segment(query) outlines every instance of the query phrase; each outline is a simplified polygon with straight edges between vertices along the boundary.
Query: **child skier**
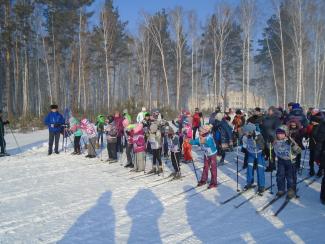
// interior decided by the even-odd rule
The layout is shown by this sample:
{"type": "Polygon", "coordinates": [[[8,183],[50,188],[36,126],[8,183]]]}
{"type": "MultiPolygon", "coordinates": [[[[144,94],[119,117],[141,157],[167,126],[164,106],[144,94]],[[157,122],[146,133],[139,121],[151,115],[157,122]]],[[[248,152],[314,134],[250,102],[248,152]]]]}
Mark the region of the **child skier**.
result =
{"type": "Polygon", "coordinates": [[[87,146],[88,151],[88,155],[86,157],[90,158],[94,158],[96,157],[96,153],[95,146],[97,138],[97,134],[95,124],[91,123],[88,119],[84,118],[85,119],[82,119],[80,123],[80,127],[87,136],[88,138],[88,142],[89,144],[87,146]]]}
{"type": "Polygon", "coordinates": [[[146,144],[144,134],[143,125],[142,123],[138,123],[135,128],[131,131],[132,137],[133,151],[135,155],[134,166],[134,171],[139,172],[144,171],[145,169],[145,156],[146,144]]]}
{"type": "Polygon", "coordinates": [[[184,158],[184,162],[187,163],[193,161],[192,154],[192,145],[190,144],[190,140],[191,140],[193,135],[192,134],[192,128],[191,128],[188,123],[183,130],[183,135],[181,136],[185,139],[183,139],[182,149],[184,158]]]}
{"type": "Polygon", "coordinates": [[[202,127],[201,126],[199,133],[199,138],[190,141],[191,145],[199,145],[204,152],[204,165],[203,172],[201,178],[202,179],[198,182],[198,186],[201,186],[207,183],[208,177],[208,172],[210,168],[211,174],[211,181],[208,187],[209,189],[217,187],[217,164],[216,162],[217,148],[213,138],[213,135],[209,132],[211,132],[212,126],[210,125],[206,125],[202,127]]]}
{"type": "Polygon", "coordinates": [[[148,174],[155,173],[161,173],[163,172],[161,156],[162,146],[162,142],[161,133],[158,127],[158,121],[154,121],[150,126],[149,130],[149,134],[148,141],[149,141],[153,157],[152,160],[152,170],[148,172],[148,174]],[[157,160],[159,165],[157,169],[156,163],[157,165],[157,163],[157,160]]]}
{"type": "Polygon", "coordinates": [[[80,155],[81,153],[81,147],[80,142],[82,134],[83,134],[81,129],[80,128],[80,123],[78,119],[72,116],[69,120],[70,127],[70,131],[73,132],[74,136],[74,152],[71,154],[76,155],[80,155]]]}
{"type": "Polygon", "coordinates": [[[291,198],[295,197],[296,193],[296,171],[294,161],[297,155],[301,153],[301,149],[295,141],[289,137],[289,131],[287,126],[283,125],[276,130],[276,138],[273,144],[274,151],[278,159],[277,172],[277,185],[278,189],[277,196],[281,196],[285,194],[285,183],[287,183],[287,197],[291,198]]]}
{"type": "Polygon", "coordinates": [[[123,122],[124,132],[124,136],[126,140],[126,148],[127,164],[124,166],[127,168],[134,168],[134,166],[132,158],[133,143],[132,138],[132,134],[130,133],[131,129],[131,128],[129,125],[129,121],[128,119],[124,119],[123,122]]]}
{"type": "Polygon", "coordinates": [[[258,191],[259,195],[262,195],[265,189],[265,175],[264,171],[265,163],[262,153],[264,149],[264,140],[261,134],[256,130],[256,126],[251,123],[246,124],[243,129],[245,139],[242,140],[245,141],[247,153],[248,158],[247,159],[248,164],[247,171],[247,184],[244,188],[245,191],[253,187],[254,177],[254,161],[258,162],[257,163],[257,171],[258,191]]]}
{"type": "Polygon", "coordinates": [[[51,105],[50,108],[51,110],[44,120],[44,124],[48,126],[49,132],[49,142],[48,155],[51,155],[53,150],[53,143],[55,143],[55,147],[54,152],[57,154],[59,154],[58,148],[59,144],[60,134],[64,125],[65,121],[63,117],[58,111],[58,106],[56,105],[51,105]]]}
{"type": "Polygon", "coordinates": [[[114,117],[112,116],[108,116],[107,124],[105,125],[104,130],[106,134],[107,144],[107,149],[109,158],[108,159],[109,162],[112,163],[116,162],[118,158],[117,157],[117,145],[116,147],[118,132],[117,128],[115,124],[114,117]]]}
{"type": "MultiPolygon", "coordinates": [[[[301,149],[304,149],[303,142],[303,138],[305,134],[301,124],[299,120],[295,119],[290,119],[287,124],[289,131],[289,137],[293,139],[298,145],[301,149]]],[[[296,155],[295,164],[296,170],[297,172],[300,168],[301,160],[301,153],[296,155]]]]}
{"type": "Polygon", "coordinates": [[[7,154],[6,151],[6,143],[4,137],[4,125],[10,124],[8,120],[4,121],[3,122],[2,115],[2,110],[0,110],[0,145],[1,151],[0,156],[9,156],[8,152],[7,154]]]}
{"type": "Polygon", "coordinates": [[[96,121],[97,133],[98,133],[96,146],[97,150],[99,147],[99,140],[101,144],[100,145],[103,146],[104,126],[105,128],[105,116],[101,114],[97,116],[96,121]]]}
{"type": "Polygon", "coordinates": [[[170,176],[174,178],[174,179],[178,179],[181,178],[180,165],[180,152],[179,139],[178,135],[175,134],[174,130],[170,127],[169,126],[168,133],[168,145],[171,155],[171,159],[174,170],[174,174],[173,172],[170,176]]]}

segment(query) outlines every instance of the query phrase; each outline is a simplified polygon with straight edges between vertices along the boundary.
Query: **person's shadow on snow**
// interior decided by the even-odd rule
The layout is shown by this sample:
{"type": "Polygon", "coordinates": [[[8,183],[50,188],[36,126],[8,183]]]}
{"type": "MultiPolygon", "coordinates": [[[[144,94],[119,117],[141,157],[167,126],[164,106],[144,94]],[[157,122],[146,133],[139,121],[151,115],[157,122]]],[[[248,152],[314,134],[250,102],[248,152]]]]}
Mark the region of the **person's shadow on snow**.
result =
{"type": "Polygon", "coordinates": [[[109,204],[112,195],[113,194],[109,191],[103,193],[97,201],[96,205],[79,217],[77,220],[66,233],[62,239],[58,243],[62,244],[67,243],[71,244],[72,243],[115,243],[115,217],[113,208],[109,204]]]}
{"type": "Polygon", "coordinates": [[[134,197],[134,198],[129,201],[126,207],[129,217],[132,218],[132,225],[128,241],[128,243],[162,243],[160,236],[160,233],[158,225],[158,221],[163,212],[163,207],[161,203],[155,195],[150,190],[146,189],[140,189],[134,197]],[[146,210],[150,209],[150,211],[146,210]]]}

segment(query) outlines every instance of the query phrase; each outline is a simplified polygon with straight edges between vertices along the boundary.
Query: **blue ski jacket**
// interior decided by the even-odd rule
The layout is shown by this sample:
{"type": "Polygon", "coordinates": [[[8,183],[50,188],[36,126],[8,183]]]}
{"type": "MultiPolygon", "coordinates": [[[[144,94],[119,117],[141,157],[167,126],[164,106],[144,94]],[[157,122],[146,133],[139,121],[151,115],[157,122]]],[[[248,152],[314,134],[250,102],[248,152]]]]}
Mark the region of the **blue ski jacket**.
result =
{"type": "Polygon", "coordinates": [[[65,121],[62,115],[58,112],[51,112],[45,117],[44,122],[44,124],[47,125],[50,132],[60,132],[62,130],[62,126],[65,122],[65,121]]]}

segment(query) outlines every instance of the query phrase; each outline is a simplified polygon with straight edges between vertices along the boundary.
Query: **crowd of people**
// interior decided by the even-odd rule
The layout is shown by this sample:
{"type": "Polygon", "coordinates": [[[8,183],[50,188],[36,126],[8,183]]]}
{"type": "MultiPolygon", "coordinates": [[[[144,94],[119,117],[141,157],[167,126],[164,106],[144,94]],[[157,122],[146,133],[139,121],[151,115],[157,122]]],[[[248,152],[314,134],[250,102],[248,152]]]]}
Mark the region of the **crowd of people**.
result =
{"type": "MultiPolygon", "coordinates": [[[[277,195],[281,196],[286,194],[289,199],[297,196],[297,174],[306,168],[304,162],[309,157],[309,175],[319,177],[324,176],[325,162],[325,112],[315,108],[311,108],[305,113],[302,107],[297,103],[289,103],[286,110],[272,106],[265,111],[258,107],[247,113],[240,109],[223,111],[218,106],[211,115],[205,118],[197,107],[192,115],[188,110],[182,110],[178,117],[169,123],[158,110],[154,110],[150,113],[143,107],[135,119],[134,123],[127,109],[108,116],[100,114],[96,117],[96,121],[91,121],[85,117],[80,120],[70,112],[63,114],[58,113],[58,105],[51,105],[51,110],[44,120],[49,129],[49,145],[48,154],[52,155],[54,143],[54,153],[59,155],[59,145],[60,133],[65,139],[73,134],[74,155],[81,155],[83,149],[81,141],[86,145],[88,158],[95,158],[97,154],[96,149],[103,148],[105,138],[108,156],[107,162],[112,163],[120,161],[125,150],[126,162],[125,167],[137,172],[143,171],[148,174],[159,174],[164,172],[162,157],[170,158],[174,171],[170,176],[174,179],[181,179],[181,163],[194,163],[192,155],[192,146],[198,146],[204,155],[204,163],[202,175],[198,182],[198,186],[202,186],[208,183],[208,172],[212,172],[208,188],[217,188],[217,166],[224,165],[226,153],[240,150],[244,154],[243,167],[247,172],[245,190],[255,187],[254,182],[254,172],[257,172],[257,191],[260,196],[265,190],[265,173],[276,171],[277,195]],[[152,163],[146,164],[148,153],[152,158],[152,163]],[[151,168],[147,173],[145,168],[150,164],[151,168]],[[317,164],[318,172],[314,171],[317,164]]],[[[3,121],[0,112],[0,138],[1,154],[5,154],[4,127],[10,121],[3,121]]],[[[325,176],[322,180],[320,199],[325,205],[325,176]]]]}

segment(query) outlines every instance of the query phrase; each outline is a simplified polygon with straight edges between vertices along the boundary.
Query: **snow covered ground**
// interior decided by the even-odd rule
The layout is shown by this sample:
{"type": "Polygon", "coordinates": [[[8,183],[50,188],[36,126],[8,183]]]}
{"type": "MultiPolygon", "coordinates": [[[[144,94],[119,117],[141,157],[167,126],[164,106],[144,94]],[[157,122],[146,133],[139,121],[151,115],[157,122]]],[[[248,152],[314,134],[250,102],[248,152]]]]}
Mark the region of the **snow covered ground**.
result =
{"type": "MultiPolygon", "coordinates": [[[[182,173],[186,176],[182,180],[161,184],[164,180],[156,181],[164,176],[131,178],[144,174],[130,172],[118,163],[112,165],[97,159],[87,159],[83,156],[71,156],[71,149],[58,155],[47,156],[47,131],[39,131],[26,134],[16,134],[24,153],[19,153],[12,136],[7,133],[8,150],[13,156],[0,159],[0,243],[204,243],[324,243],[323,233],[325,229],[325,207],[319,203],[320,180],[306,188],[309,179],[299,184],[300,199],[292,201],[277,218],[272,215],[284,200],[279,200],[262,214],[257,214],[256,211],[274,196],[266,192],[263,197],[257,197],[237,209],[233,207],[253,194],[247,193],[224,205],[219,203],[236,193],[236,173],[235,154],[228,155],[226,164],[218,168],[218,181],[223,183],[218,188],[200,193],[205,188],[199,188],[175,197],[171,197],[197,184],[192,165],[182,165],[182,173]]],[[[170,161],[166,163],[164,177],[168,176],[171,169],[170,161]]],[[[193,153],[197,159],[196,166],[201,168],[201,154],[193,153]]],[[[245,182],[245,174],[242,170],[239,180],[242,186],[245,182]]],[[[108,158],[106,149],[103,153],[103,159],[108,158]]],[[[269,185],[269,173],[267,173],[267,185],[269,185]]],[[[148,162],[147,169],[152,165],[148,162]]],[[[308,172],[304,171],[302,177],[308,172]]]]}

